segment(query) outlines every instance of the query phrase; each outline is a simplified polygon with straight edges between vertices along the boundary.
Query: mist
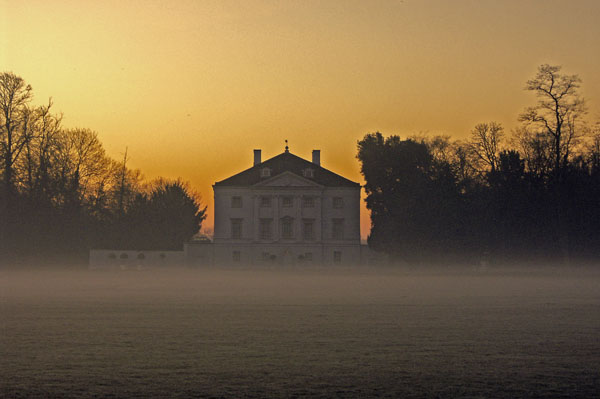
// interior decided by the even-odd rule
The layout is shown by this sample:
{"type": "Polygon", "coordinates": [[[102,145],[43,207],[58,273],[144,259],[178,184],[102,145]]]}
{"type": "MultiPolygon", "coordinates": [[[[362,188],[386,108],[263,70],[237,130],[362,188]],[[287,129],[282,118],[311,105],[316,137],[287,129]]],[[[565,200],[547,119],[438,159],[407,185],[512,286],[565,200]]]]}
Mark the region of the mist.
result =
{"type": "Polygon", "coordinates": [[[0,270],[0,294],[2,329],[0,336],[0,397],[293,397],[503,397],[548,396],[591,397],[600,391],[597,371],[600,367],[600,271],[586,268],[472,269],[409,269],[403,268],[241,269],[229,268],[200,269],[170,268],[147,270],[0,270]]]}

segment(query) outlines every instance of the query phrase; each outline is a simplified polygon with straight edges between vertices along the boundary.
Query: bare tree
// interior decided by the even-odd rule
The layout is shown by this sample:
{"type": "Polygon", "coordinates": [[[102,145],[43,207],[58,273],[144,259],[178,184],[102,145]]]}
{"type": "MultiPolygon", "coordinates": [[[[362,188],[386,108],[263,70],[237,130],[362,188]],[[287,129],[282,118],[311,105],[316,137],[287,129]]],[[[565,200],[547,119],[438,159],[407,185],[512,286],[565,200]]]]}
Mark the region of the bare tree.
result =
{"type": "Polygon", "coordinates": [[[452,169],[459,182],[465,183],[474,182],[481,178],[481,173],[476,169],[477,161],[477,157],[469,144],[462,141],[456,141],[452,143],[452,155],[450,162],[452,169]]]}
{"type": "Polygon", "coordinates": [[[440,167],[449,166],[451,171],[458,180],[463,183],[475,181],[477,177],[477,171],[474,167],[475,162],[474,155],[468,144],[461,141],[453,140],[448,135],[439,135],[431,137],[415,136],[411,138],[417,142],[424,143],[429,149],[434,161],[434,166],[440,167]]]}
{"type": "Polygon", "coordinates": [[[61,179],[65,182],[70,182],[73,189],[77,190],[78,194],[82,199],[86,198],[95,190],[94,186],[102,179],[102,175],[107,173],[109,160],[102,145],[97,136],[97,133],[88,129],[76,128],[61,131],[60,140],[59,162],[61,179]]]}
{"type": "Polygon", "coordinates": [[[593,128],[591,132],[590,139],[587,145],[586,151],[589,165],[594,173],[600,172],[600,122],[597,122],[593,128]]]}
{"type": "Polygon", "coordinates": [[[452,142],[450,136],[446,135],[439,135],[432,137],[426,137],[420,140],[422,142],[426,144],[430,150],[434,160],[441,162],[447,162],[449,163],[452,156],[452,142]]]}
{"type": "Polygon", "coordinates": [[[553,169],[554,165],[551,148],[552,148],[552,140],[546,135],[541,132],[536,132],[529,129],[525,126],[519,126],[514,130],[512,140],[513,144],[518,150],[523,157],[528,172],[539,178],[543,178],[549,176],[553,169]]]}
{"type": "Polygon", "coordinates": [[[114,213],[118,219],[122,218],[137,193],[142,192],[141,185],[143,178],[140,170],[136,169],[132,170],[127,167],[128,157],[127,147],[122,162],[112,160],[110,167],[112,179],[111,186],[112,208],[114,213]]]}
{"type": "Polygon", "coordinates": [[[23,79],[9,72],[0,73],[0,162],[2,170],[3,187],[0,191],[0,218],[4,220],[0,224],[0,258],[11,253],[11,244],[7,243],[9,239],[13,241],[11,232],[16,223],[14,208],[15,185],[14,178],[15,165],[26,144],[30,138],[31,111],[28,106],[32,96],[32,87],[26,84],[23,79]]]}
{"type": "Polygon", "coordinates": [[[486,165],[493,172],[497,169],[500,149],[500,143],[504,135],[504,129],[501,124],[492,121],[488,123],[478,123],[471,132],[471,139],[469,142],[469,146],[479,161],[486,165]]]}
{"type": "Polygon", "coordinates": [[[569,194],[564,183],[564,171],[573,155],[572,151],[574,147],[587,130],[582,117],[586,114],[585,103],[579,92],[581,80],[577,75],[569,75],[561,73],[561,67],[544,64],[539,67],[536,76],[527,82],[525,89],[534,92],[538,99],[537,104],[526,109],[524,113],[520,115],[519,120],[524,123],[521,142],[530,148],[533,158],[546,163],[551,183],[555,229],[565,265],[570,264],[569,239],[567,207],[569,194]]]}
{"type": "Polygon", "coordinates": [[[127,190],[126,188],[127,166],[126,167],[127,161],[127,154],[128,150],[126,147],[125,151],[121,170],[119,174],[119,185],[117,191],[118,214],[120,218],[123,214],[124,208],[124,203],[125,195],[127,190]]]}
{"type": "Polygon", "coordinates": [[[31,138],[31,133],[30,124],[32,115],[28,105],[32,97],[32,89],[30,85],[27,85],[23,79],[9,72],[0,73],[0,159],[2,162],[4,186],[4,190],[6,205],[10,206],[13,195],[14,187],[14,167],[25,146],[31,138]]]}
{"type": "Polygon", "coordinates": [[[30,139],[26,143],[24,149],[24,154],[17,164],[20,179],[25,190],[35,197],[49,195],[51,180],[51,169],[57,150],[58,137],[61,131],[61,127],[62,115],[55,115],[50,112],[53,104],[50,98],[48,105],[35,108],[32,114],[33,119],[31,125],[32,133],[30,139]]]}
{"type": "Polygon", "coordinates": [[[536,76],[527,82],[525,89],[534,92],[538,99],[537,105],[528,108],[519,118],[525,125],[527,129],[541,138],[545,137],[552,164],[552,170],[556,179],[560,179],[561,173],[570,159],[572,147],[584,132],[582,116],[586,113],[585,100],[580,96],[579,91],[581,80],[577,75],[568,75],[561,73],[561,67],[544,64],[539,67],[536,76]]]}

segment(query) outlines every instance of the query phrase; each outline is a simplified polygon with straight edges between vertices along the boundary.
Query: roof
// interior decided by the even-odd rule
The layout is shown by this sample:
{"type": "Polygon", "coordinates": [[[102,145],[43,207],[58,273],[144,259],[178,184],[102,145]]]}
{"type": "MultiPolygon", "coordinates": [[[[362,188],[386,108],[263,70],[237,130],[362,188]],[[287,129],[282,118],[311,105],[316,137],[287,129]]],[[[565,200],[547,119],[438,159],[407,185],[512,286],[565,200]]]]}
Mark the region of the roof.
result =
{"type": "Polygon", "coordinates": [[[260,173],[263,168],[268,167],[271,171],[270,179],[285,172],[290,172],[303,177],[303,170],[310,168],[314,170],[314,177],[309,179],[316,183],[328,187],[360,187],[359,183],[354,182],[324,168],[288,152],[284,152],[278,155],[252,167],[226,179],[215,183],[215,186],[251,186],[265,180],[265,178],[261,178],[260,173]]]}

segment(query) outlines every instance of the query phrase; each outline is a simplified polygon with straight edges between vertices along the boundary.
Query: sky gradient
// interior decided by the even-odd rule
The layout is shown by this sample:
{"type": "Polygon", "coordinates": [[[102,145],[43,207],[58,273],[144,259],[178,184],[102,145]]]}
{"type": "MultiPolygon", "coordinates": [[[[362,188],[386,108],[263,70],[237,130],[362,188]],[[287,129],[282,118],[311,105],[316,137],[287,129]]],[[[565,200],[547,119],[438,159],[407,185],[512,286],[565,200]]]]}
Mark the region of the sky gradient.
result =
{"type": "MultiPolygon", "coordinates": [[[[321,149],[322,166],[363,184],[356,155],[356,143],[364,134],[376,131],[405,136],[419,133],[448,135],[464,139],[476,123],[497,120],[510,132],[523,108],[536,100],[522,88],[542,63],[562,65],[565,72],[580,74],[591,121],[600,120],[600,1],[487,1],[483,0],[425,1],[292,1],[34,1],[0,0],[0,70],[14,72],[33,86],[36,105],[53,98],[56,112],[64,112],[64,127],[87,127],[97,132],[109,155],[120,160],[127,146],[131,167],[141,169],[146,177],[179,177],[190,182],[210,207],[206,227],[212,227],[212,184],[251,166],[255,147],[263,150],[263,160],[281,153],[288,138],[291,152],[310,160],[311,149],[321,149]]],[[[368,235],[369,217],[362,206],[362,236],[368,235]]]]}

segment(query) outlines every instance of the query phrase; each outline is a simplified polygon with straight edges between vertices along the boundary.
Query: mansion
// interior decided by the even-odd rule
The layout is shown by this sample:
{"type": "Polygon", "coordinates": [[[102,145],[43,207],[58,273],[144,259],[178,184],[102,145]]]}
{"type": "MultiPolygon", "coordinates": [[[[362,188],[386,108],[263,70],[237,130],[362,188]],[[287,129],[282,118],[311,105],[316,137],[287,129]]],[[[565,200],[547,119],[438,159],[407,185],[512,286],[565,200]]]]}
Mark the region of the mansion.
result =
{"type": "Polygon", "coordinates": [[[368,265],[379,262],[377,255],[361,244],[360,229],[360,199],[361,185],[320,166],[320,150],[313,150],[311,162],[293,154],[286,147],[284,152],[262,162],[261,150],[254,150],[254,161],[252,167],[214,184],[214,234],[212,242],[206,238],[185,243],[182,251],[90,250],[90,268],[120,267],[124,269],[181,265],[194,267],[250,265],[259,266],[271,266],[368,265]]]}
{"type": "Polygon", "coordinates": [[[215,264],[239,263],[260,265],[275,264],[289,265],[310,264],[360,263],[361,255],[360,228],[360,185],[322,167],[320,161],[320,150],[312,151],[312,162],[290,153],[287,145],[284,152],[265,161],[261,160],[261,150],[254,150],[254,162],[252,167],[214,184],[214,218],[213,258],[215,264]]]}

